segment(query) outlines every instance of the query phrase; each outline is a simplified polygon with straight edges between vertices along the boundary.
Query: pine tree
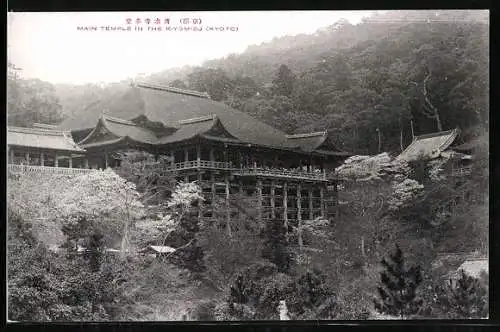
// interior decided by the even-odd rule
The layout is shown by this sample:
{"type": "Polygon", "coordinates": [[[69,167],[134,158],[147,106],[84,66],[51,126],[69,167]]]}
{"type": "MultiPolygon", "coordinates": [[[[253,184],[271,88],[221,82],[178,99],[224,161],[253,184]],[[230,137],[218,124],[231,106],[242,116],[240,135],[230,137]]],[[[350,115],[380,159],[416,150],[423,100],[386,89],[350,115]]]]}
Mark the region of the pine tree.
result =
{"type": "Polygon", "coordinates": [[[262,257],[277,265],[280,272],[287,272],[290,266],[292,259],[291,253],[287,247],[286,230],[281,220],[277,219],[267,222],[263,235],[265,239],[264,242],[264,246],[262,252],[262,257]]]}
{"type": "Polygon", "coordinates": [[[273,92],[279,95],[286,96],[290,96],[293,91],[296,77],[289,67],[284,64],[280,66],[272,83],[274,84],[273,92]]]}
{"type": "Polygon", "coordinates": [[[462,269],[460,276],[455,282],[450,281],[442,288],[438,300],[438,305],[450,315],[450,318],[483,318],[487,317],[489,308],[488,303],[488,287],[477,278],[466,274],[462,269]]]}
{"type": "Polygon", "coordinates": [[[385,271],[381,272],[381,280],[382,286],[377,287],[380,299],[374,299],[375,309],[380,313],[394,316],[398,316],[402,319],[415,314],[419,311],[422,305],[422,299],[417,296],[417,289],[422,280],[422,274],[420,266],[412,266],[408,268],[405,263],[404,257],[402,252],[398,245],[396,245],[396,251],[391,255],[389,260],[383,259],[381,263],[385,267],[385,271]]]}

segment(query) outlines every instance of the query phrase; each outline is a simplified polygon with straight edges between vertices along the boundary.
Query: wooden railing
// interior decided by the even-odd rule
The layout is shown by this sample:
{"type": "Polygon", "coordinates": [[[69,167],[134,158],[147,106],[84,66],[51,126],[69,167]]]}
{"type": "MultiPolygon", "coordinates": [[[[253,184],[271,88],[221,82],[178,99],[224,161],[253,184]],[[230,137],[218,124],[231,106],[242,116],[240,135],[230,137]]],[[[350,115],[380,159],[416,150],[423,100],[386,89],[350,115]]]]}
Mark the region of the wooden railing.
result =
{"type": "Polygon", "coordinates": [[[250,167],[237,168],[233,166],[231,162],[224,162],[201,160],[195,160],[191,161],[188,161],[171,164],[172,163],[158,162],[146,165],[146,169],[156,170],[162,172],[167,172],[200,168],[211,169],[230,170],[234,175],[245,176],[257,176],[274,177],[298,179],[327,181],[327,177],[326,174],[318,172],[311,172],[282,169],[250,167]]]}
{"type": "Polygon", "coordinates": [[[60,167],[42,166],[28,165],[8,164],[8,170],[17,173],[37,174],[38,173],[62,174],[69,175],[75,175],[84,174],[96,171],[97,170],[90,169],[70,168],[60,167]]]}
{"type": "Polygon", "coordinates": [[[172,163],[155,163],[147,165],[146,166],[147,169],[162,171],[173,171],[189,169],[198,168],[221,169],[226,170],[230,170],[233,168],[231,162],[222,162],[202,160],[195,160],[193,161],[188,161],[171,164],[172,163]]]}
{"type": "Polygon", "coordinates": [[[327,181],[326,175],[323,173],[319,173],[300,171],[291,170],[283,169],[277,169],[249,168],[244,168],[240,169],[237,169],[234,171],[235,175],[246,176],[262,176],[271,177],[290,178],[297,179],[314,180],[318,180],[327,181]]]}

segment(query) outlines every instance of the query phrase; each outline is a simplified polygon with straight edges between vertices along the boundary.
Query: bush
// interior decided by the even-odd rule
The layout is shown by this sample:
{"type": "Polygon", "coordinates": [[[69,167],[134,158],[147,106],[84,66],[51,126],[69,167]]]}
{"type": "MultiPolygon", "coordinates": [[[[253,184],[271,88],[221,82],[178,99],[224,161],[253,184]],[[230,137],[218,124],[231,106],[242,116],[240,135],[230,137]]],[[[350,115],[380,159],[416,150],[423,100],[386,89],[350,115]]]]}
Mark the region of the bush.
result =
{"type": "Polygon", "coordinates": [[[482,279],[473,277],[461,270],[458,280],[450,280],[440,287],[437,288],[436,301],[435,305],[437,313],[442,315],[447,318],[456,319],[483,318],[487,318],[489,313],[489,301],[488,292],[487,275],[482,277],[482,279]]]}
{"type": "Polygon", "coordinates": [[[215,321],[216,319],[215,310],[217,305],[214,301],[210,300],[206,300],[201,302],[195,307],[193,313],[192,311],[193,318],[194,320],[201,321],[215,321]]]}
{"type": "Polygon", "coordinates": [[[226,289],[228,284],[238,271],[254,263],[261,261],[261,258],[255,254],[261,251],[262,242],[257,233],[244,227],[239,227],[239,223],[233,222],[233,229],[232,236],[228,237],[226,230],[220,228],[215,225],[204,225],[201,229],[197,236],[199,244],[203,251],[203,262],[206,269],[203,276],[215,287],[221,290],[226,289]]]}
{"type": "Polygon", "coordinates": [[[288,245],[286,237],[286,229],[281,220],[277,219],[268,222],[265,229],[263,230],[264,244],[262,251],[262,257],[277,265],[281,272],[285,272],[289,271],[292,261],[292,256],[291,251],[287,248],[288,245]]]}

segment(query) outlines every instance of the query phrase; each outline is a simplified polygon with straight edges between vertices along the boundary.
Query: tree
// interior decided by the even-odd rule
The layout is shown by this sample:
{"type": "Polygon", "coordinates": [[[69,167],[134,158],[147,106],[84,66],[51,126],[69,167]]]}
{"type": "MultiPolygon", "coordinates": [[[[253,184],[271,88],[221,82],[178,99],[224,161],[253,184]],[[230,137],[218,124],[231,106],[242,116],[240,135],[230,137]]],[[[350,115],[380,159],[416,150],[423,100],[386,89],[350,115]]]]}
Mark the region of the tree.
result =
{"type": "Polygon", "coordinates": [[[7,81],[7,121],[9,125],[23,126],[28,127],[35,122],[53,124],[59,123],[62,119],[62,109],[53,84],[36,79],[24,79],[16,72],[20,69],[10,62],[8,66],[9,70],[7,81]]]}
{"type": "MultiPolygon", "coordinates": [[[[450,318],[458,319],[484,318],[488,317],[488,285],[483,281],[467,274],[461,269],[460,274],[457,280],[450,280],[438,289],[438,294],[437,305],[441,312],[450,318]]],[[[482,279],[487,281],[487,275],[482,279]]]]}
{"type": "Polygon", "coordinates": [[[281,272],[287,272],[291,266],[292,256],[287,246],[288,246],[286,235],[286,229],[281,220],[275,219],[266,223],[266,227],[263,231],[264,243],[264,247],[262,250],[262,257],[277,265],[281,272]]]}
{"type": "Polygon", "coordinates": [[[389,260],[383,259],[382,264],[386,270],[380,273],[382,286],[377,287],[380,299],[374,299],[375,309],[383,314],[388,314],[394,316],[398,316],[402,319],[410,317],[418,312],[422,305],[422,301],[417,294],[417,289],[422,280],[422,274],[420,266],[416,266],[406,267],[404,258],[401,249],[396,244],[396,251],[390,255],[389,260]]]}
{"type": "MultiPolygon", "coordinates": [[[[136,220],[144,214],[144,205],[139,201],[140,196],[134,184],[122,178],[110,169],[102,171],[88,173],[69,179],[67,190],[59,194],[57,207],[55,211],[57,217],[64,221],[67,230],[74,229],[87,228],[85,223],[90,223],[90,229],[96,227],[102,230],[101,234],[106,236],[108,245],[114,245],[113,238],[121,238],[121,252],[122,258],[130,249],[130,229],[136,220]]],[[[78,230],[74,235],[78,237],[78,230]]]]}
{"type": "Polygon", "coordinates": [[[273,89],[274,93],[278,95],[289,96],[291,95],[294,89],[295,80],[295,76],[288,66],[282,64],[277,71],[276,76],[272,82],[274,86],[273,85],[273,89]]]}
{"type": "Polygon", "coordinates": [[[187,80],[190,89],[202,92],[207,92],[213,100],[220,101],[226,100],[232,93],[234,86],[233,82],[222,69],[216,68],[218,69],[211,68],[207,69],[203,68],[199,68],[188,75],[187,80]]]}

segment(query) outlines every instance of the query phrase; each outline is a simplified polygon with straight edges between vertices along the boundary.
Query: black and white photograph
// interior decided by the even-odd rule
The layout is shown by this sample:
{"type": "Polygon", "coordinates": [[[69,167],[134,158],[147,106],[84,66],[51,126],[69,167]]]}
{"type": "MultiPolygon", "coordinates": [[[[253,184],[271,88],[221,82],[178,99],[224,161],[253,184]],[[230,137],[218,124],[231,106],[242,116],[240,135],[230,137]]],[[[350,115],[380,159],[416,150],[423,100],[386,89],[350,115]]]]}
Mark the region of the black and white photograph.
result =
{"type": "Polygon", "coordinates": [[[6,261],[7,283],[6,310],[8,322],[158,322],[440,320],[489,318],[489,10],[465,10],[76,12],[9,12],[7,26],[7,131],[6,261]]]}

